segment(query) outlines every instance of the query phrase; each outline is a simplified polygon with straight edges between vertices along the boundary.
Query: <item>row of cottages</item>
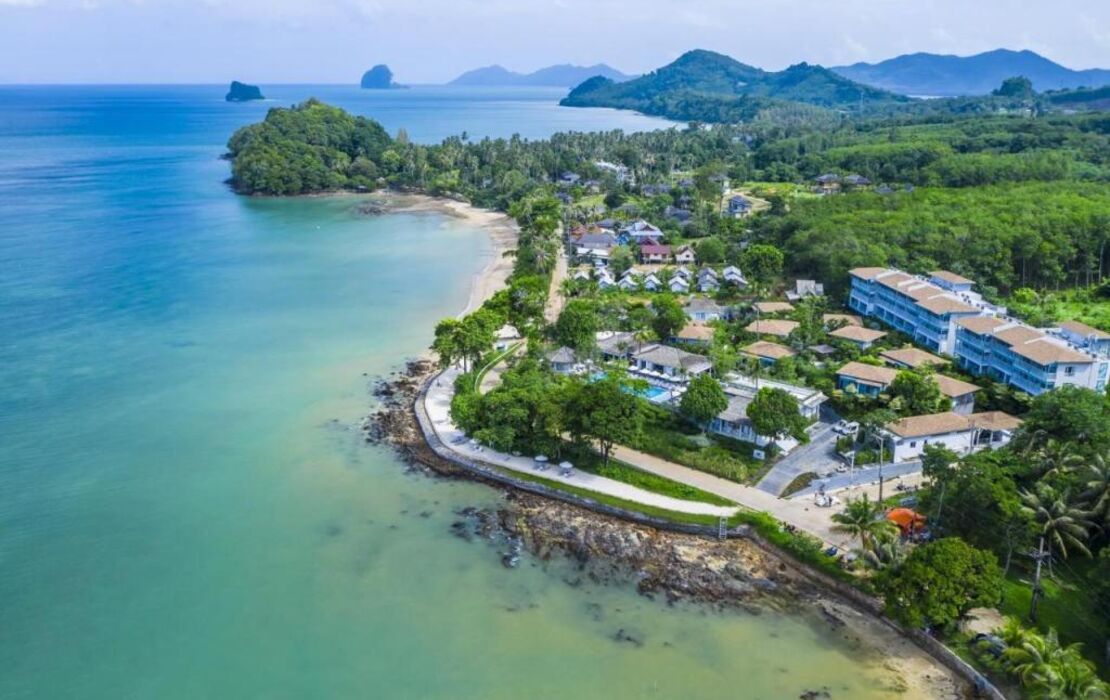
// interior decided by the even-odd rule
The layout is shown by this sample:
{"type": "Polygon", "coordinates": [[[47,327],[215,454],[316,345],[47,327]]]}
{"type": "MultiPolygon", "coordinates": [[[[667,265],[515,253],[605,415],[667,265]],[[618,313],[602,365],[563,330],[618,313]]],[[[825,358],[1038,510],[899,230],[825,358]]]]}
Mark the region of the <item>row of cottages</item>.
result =
{"type": "MultiPolygon", "coordinates": [[[[857,362],[849,362],[837,371],[837,386],[842,390],[850,391],[863,396],[874,397],[887,391],[897,376],[900,370],[889,367],[878,366],[857,362]]],[[[941,391],[952,403],[952,412],[966,416],[974,411],[975,395],[981,387],[945,375],[935,374],[933,377],[941,391]]]]}
{"type": "Polygon", "coordinates": [[[863,176],[856,174],[850,174],[843,177],[835,173],[826,173],[814,178],[814,190],[821,194],[832,194],[838,192],[844,187],[865,187],[871,184],[870,180],[863,176]]]}
{"type": "MultiPolygon", "coordinates": [[[[694,376],[712,370],[712,363],[708,357],[678,348],[656,343],[642,343],[633,333],[606,331],[597,333],[596,338],[598,353],[603,361],[627,363],[630,372],[654,382],[680,383],[694,376]]],[[[557,356],[562,361],[557,368],[550,353],[548,357],[556,371],[568,370],[575,365],[566,363],[569,358],[565,353],[557,356]]]]}
{"type": "Polygon", "coordinates": [[[928,445],[940,445],[961,454],[966,454],[983,449],[994,449],[1009,443],[1023,421],[1000,410],[980,413],[962,414],[950,412],[910,417],[889,423],[884,428],[884,440],[890,450],[891,460],[897,462],[920,459],[928,445]]]}
{"type": "MultiPolygon", "coordinates": [[[[709,430],[715,433],[733,439],[753,443],[761,448],[772,442],[771,438],[757,433],[747,415],[747,408],[761,388],[776,388],[787,392],[796,400],[800,412],[808,421],[817,420],[822,405],[827,399],[824,394],[815,389],[774,381],[753,378],[737,374],[730,374],[725,384],[725,392],[728,399],[728,407],[710,422],[709,430]]],[[[793,438],[784,438],[774,442],[785,453],[798,444],[793,438]]]]}
{"type": "Polygon", "coordinates": [[[990,304],[972,290],[974,281],[946,271],[935,271],[926,279],[888,268],[858,268],[851,271],[850,308],[909,334],[915,342],[937,352],[953,356],[958,366],[973,374],[987,376],[1034,395],[1067,385],[1079,386],[1102,392],[1106,387],[1110,372],[1110,334],[1071,321],[1046,331],[1037,329],[1007,317],[1005,308],[990,304]]]}

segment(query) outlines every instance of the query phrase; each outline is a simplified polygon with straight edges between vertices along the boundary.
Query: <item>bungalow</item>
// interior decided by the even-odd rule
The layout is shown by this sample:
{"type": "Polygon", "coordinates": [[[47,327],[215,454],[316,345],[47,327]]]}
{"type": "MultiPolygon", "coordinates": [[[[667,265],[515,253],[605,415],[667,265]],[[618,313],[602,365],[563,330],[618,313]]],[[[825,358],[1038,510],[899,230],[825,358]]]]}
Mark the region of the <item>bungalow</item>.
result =
{"type": "Polygon", "coordinates": [[[711,321],[720,320],[727,316],[727,309],[718,304],[710,299],[703,297],[694,297],[688,301],[684,308],[687,316],[693,321],[703,323],[711,321]]]}
{"type": "Polygon", "coordinates": [[[671,258],[671,247],[666,245],[662,245],[653,240],[650,240],[640,245],[640,259],[643,264],[659,264],[666,263],[671,258]]]}
{"type": "Polygon", "coordinates": [[[783,358],[796,356],[796,352],[790,348],[779,344],[767,341],[757,341],[741,348],[741,352],[752,357],[758,358],[763,365],[771,365],[783,358]]]}
{"type": "Polygon", "coordinates": [[[572,279],[577,281],[582,280],[587,280],[591,279],[591,276],[589,270],[584,268],[580,268],[572,274],[572,279]]]}
{"type": "Polygon", "coordinates": [[[760,319],[749,324],[745,329],[747,332],[759,335],[769,335],[781,338],[787,338],[800,324],[794,321],[773,319],[760,319]]]}
{"type": "Polygon", "coordinates": [[[724,268],[722,275],[723,278],[726,282],[731,283],[739,287],[745,287],[747,282],[740,269],[731,265],[724,268]]]}
{"type": "Polygon", "coordinates": [[[670,186],[666,184],[646,184],[641,187],[641,194],[648,197],[652,197],[669,194],[671,190],[670,186]]]}
{"type": "Polygon", "coordinates": [[[617,285],[611,274],[605,269],[599,271],[597,278],[597,283],[601,289],[610,289],[617,285]]]}
{"type": "Polygon", "coordinates": [[[871,184],[869,179],[857,174],[849,174],[843,178],[843,184],[852,187],[863,187],[868,186],[871,184]]]}
{"type": "Polygon", "coordinates": [[[625,332],[602,331],[596,334],[596,344],[603,360],[611,362],[630,359],[640,344],[633,333],[625,332]]]}
{"type": "Polygon", "coordinates": [[[941,445],[958,453],[965,454],[985,448],[996,448],[1008,443],[1021,424],[1019,419],[999,411],[964,415],[948,412],[906,418],[886,424],[883,436],[889,440],[892,461],[907,461],[920,458],[927,445],[941,445]]]}
{"type": "Polygon", "coordinates": [[[522,337],[517,328],[509,324],[504,324],[498,331],[495,338],[494,348],[499,351],[508,349],[511,346],[521,341],[522,337]]]}
{"type": "Polygon", "coordinates": [[[840,190],[840,176],[834,173],[827,173],[819,176],[814,179],[816,191],[822,194],[830,194],[840,190]]]}
{"type": "Polygon", "coordinates": [[[547,359],[550,366],[553,371],[560,374],[570,374],[574,369],[577,362],[577,358],[575,353],[571,348],[563,346],[551,351],[547,355],[547,359]]]}
{"type": "Polygon", "coordinates": [[[716,330],[713,327],[698,323],[689,323],[671,339],[675,342],[690,345],[707,345],[712,341],[716,330]]]}
{"type": "Polygon", "coordinates": [[[728,214],[733,217],[738,218],[744,217],[751,213],[752,207],[752,202],[742,195],[734,195],[728,201],[728,214]]]}
{"type": "Polygon", "coordinates": [[[707,357],[669,346],[654,344],[649,344],[631,356],[636,370],[642,372],[665,376],[669,378],[681,378],[700,374],[712,370],[712,363],[707,357]]]}
{"type": "Polygon", "coordinates": [[[573,197],[568,193],[564,191],[557,191],[555,196],[562,204],[567,205],[571,204],[573,201],[573,197]]]}
{"type": "Polygon", "coordinates": [[[888,364],[894,367],[904,369],[915,369],[927,366],[940,366],[946,363],[944,359],[920,349],[910,346],[882,351],[879,356],[888,364]]]}
{"type": "Polygon", "coordinates": [[[856,344],[859,348],[864,350],[868,349],[877,341],[887,335],[886,332],[865,328],[861,326],[849,325],[837,329],[829,333],[830,337],[848,341],[856,344]]]}
{"type": "MultiPolygon", "coordinates": [[[[837,371],[838,385],[840,389],[851,389],[860,395],[874,397],[887,390],[900,372],[896,369],[865,364],[858,362],[850,362],[837,371]]],[[[981,387],[944,375],[932,375],[942,393],[952,401],[952,412],[963,415],[970,414],[974,409],[974,395],[981,387]]]]}
{"type": "Polygon", "coordinates": [[[703,268],[697,275],[698,286],[699,290],[706,293],[716,291],[720,285],[715,272],[709,268],[703,268]]]}
{"type": "Polygon", "coordinates": [[[681,276],[688,281],[691,279],[692,275],[689,269],[684,265],[680,265],[672,271],[675,276],[681,276]]]}
{"type": "Polygon", "coordinates": [[[898,371],[887,367],[876,366],[858,362],[849,362],[837,371],[837,387],[843,390],[851,390],[860,395],[872,397],[877,396],[886,390],[898,375],[898,371]]]}
{"type": "Polygon", "coordinates": [[[593,164],[598,170],[608,174],[612,174],[616,179],[618,183],[623,183],[629,180],[629,169],[625,166],[621,164],[616,164],[606,161],[595,161],[593,164]]]}
{"type": "Polygon", "coordinates": [[[565,186],[572,186],[577,184],[581,180],[581,176],[575,172],[565,171],[558,177],[558,184],[565,186]]]}
{"type": "Polygon", "coordinates": [[[829,327],[835,324],[843,326],[862,326],[863,324],[861,317],[851,314],[830,313],[822,315],[822,319],[825,326],[829,327]]]}
{"type": "Polygon", "coordinates": [[[688,245],[682,246],[676,251],[674,257],[677,264],[692,264],[696,263],[696,256],[692,247],[688,245]]]}
{"type": "Polygon", "coordinates": [[[640,219],[619,230],[622,237],[626,236],[629,239],[638,243],[645,242],[646,239],[660,240],[663,236],[663,232],[655,226],[641,219],[640,219]]]}
{"type": "Polygon", "coordinates": [[[639,290],[640,285],[638,279],[635,275],[630,274],[626,274],[618,281],[617,286],[620,289],[627,292],[639,290]]]}
{"type": "Polygon", "coordinates": [[[770,301],[754,302],[753,307],[758,313],[771,315],[775,314],[792,312],[796,309],[793,305],[787,302],[770,301]]]}
{"type": "Polygon", "coordinates": [[[613,248],[617,246],[617,239],[611,233],[587,233],[578,237],[574,242],[576,256],[604,261],[608,259],[613,248]]]}
{"type": "Polygon", "coordinates": [[[669,282],[668,287],[671,292],[678,294],[685,294],[689,292],[690,288],[689,281],[684,277],[680,275],[673,275],[669,282]]]}
{"type": "Polygon", "coordinates": [[[1064,321],[1056,324],[1053,332],[1065,340],[1096,355],[1105,357],[1110,356],[1110,333],[1092,327],[1077,321],[1064,321]]]}
{"type": "Polygon", "coordinates": [[[795,281],[795,289],[786,292],[787,299],[795,302],[810,296],[819,297],[824,295],[824,285],[813,280],[804,280],[800,279],[795,281]]]}
{"type": "Polygon", "coordinates": [[[642,285],[645,290],[653,292],[657,291],[662,287],[661,282],[657,276],[653,273],[649,273],[642,281],[642,285]]]}
{"type": "MultiPolygon", "coordinates": [[[[725,386],[725,392],[728,399],[728,406],[709,424],[709,429],[718,434],[734,439],[752,443],[762,447],[772,442],[772,438],[757,434],[747,414],[747,407],[758,393],[759,389],[764,387],[780,389],[791,395],[797,403],[801,414],[811,421],[817,417],[826,398],[820,391],[775,381],[756,380],[740,375],[730,375],[730,379],[725,386]]],[[[791,437],[775,441],[776,445],[784,451],[788,451],[798,444],[791,437]]]]}

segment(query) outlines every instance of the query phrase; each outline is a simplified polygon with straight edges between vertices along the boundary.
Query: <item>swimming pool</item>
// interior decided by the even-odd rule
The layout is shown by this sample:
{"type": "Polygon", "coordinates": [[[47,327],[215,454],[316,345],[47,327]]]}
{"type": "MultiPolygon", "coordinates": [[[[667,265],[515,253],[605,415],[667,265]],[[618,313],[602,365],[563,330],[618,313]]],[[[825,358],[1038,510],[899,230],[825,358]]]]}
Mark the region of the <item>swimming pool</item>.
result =
{"type": "MultiPolygon", "coordinates": [[[[669,390],[653,385],[649,385],[645,389],[637,390],[633,390],[635,394],[654,403],[659,403],[666,399],[669,394],[669,390]]],[[[590,375],[590,382],[598,381],[606,376],[604,372],[595,372],[590,375]]]]}

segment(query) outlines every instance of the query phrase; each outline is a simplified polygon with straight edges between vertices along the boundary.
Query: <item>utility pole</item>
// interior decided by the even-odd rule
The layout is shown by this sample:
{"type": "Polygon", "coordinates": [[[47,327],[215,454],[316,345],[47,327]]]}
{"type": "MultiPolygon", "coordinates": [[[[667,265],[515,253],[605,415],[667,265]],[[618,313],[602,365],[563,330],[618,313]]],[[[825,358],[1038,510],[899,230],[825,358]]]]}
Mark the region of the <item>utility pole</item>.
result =
{"type": "Polygon", "coordinates": [[[1042,562],[1049,557],[1044,548],[1044,538],[1042,534],[1039,540],[1038,551],[1031,554],[1036,562],[1035,574],[1032,586],[1032,592],[1030,612],[1030,620],[1036,623],[1037,607],[1039,599],[1043,593],[1040,583],[1042,570],[1042,562]]]}

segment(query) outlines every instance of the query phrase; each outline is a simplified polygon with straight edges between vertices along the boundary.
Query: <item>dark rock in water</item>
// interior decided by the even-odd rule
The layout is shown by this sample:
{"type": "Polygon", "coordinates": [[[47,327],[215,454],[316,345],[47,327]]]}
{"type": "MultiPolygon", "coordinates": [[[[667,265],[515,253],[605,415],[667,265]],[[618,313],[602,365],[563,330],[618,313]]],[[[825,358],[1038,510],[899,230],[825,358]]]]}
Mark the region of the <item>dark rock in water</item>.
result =
{"type": "Polygon", "coordinates": [[[231,81],[229,92],[225,95],[225,100],[229,102],[241,102],[264,99],[259,87],[242,83],[237,81],[231,81]]]}
{"type": "Polygon", "coordinates": [[[638,648],[643,646],[643,640],[637,636],[622,627],[612,637],[614,641],[621,643],[628,643],[638,648]]]}
{"type": "Polygon", "coordinates": [[[831,694],[826,686],[819,690],[809,690],[804,692],[799,696],[799,700],[818,700],[824,698],[831,698],[831,694]]]}
{"type": "Polygon", "coordinates": [[[343,527],[337,524],[330,524],[325,527],[325,532],[326,536],[331,537],[337,537],[343,533],[343,527]]]}
{"type": "Polygon", "coordinates": [[[366,203],[358,206],[355,211],[359,216],[375,216],[387,213],[387,210],[383,207],[379,205],[371,203],[366,203]]]}
{"type": "Polygon", "coordinates": [[[393,73],[386,64],[379,64],[364,73],[361,79],[360,84],[361,88],[366,89],[389,89],[401,87],[393,82],[393,73]]]}

